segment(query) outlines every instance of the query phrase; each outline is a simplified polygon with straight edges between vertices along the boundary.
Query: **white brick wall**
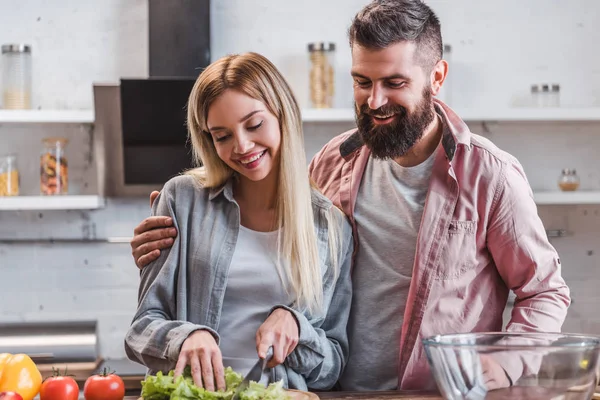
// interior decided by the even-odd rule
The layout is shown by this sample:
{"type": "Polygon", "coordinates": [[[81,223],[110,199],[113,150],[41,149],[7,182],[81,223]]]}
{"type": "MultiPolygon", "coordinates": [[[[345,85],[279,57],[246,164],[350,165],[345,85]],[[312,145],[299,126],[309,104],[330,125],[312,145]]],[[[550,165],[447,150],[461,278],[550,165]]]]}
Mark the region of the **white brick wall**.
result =
{"type": "MultiPolygon", "coordinates": [[[[110,199],[106,208],[98,211],[26,212],[0,212],[0,321],[75,319],[98,319],[102,354],[106,357],[123,357],[122,339],[135,309],[138,275],[127,244],[75,243],[37,244],[33,243],[5,244],[2,239],[59,237],[73,239],[131,235],[134,226],[149,213],[148,199],[110,199]]],[[[454,46],[452,62],[453,100],[456,107],[507,107],[523,101],[531,82],[559,82],[562,89],[563,106],[600,106],[600,66],[596,51],[600,31],[591,23],[595,11],[600,11],[600,3],[594,0],[528,0],[480,1],[470,0],[429,0],[442,20],[445,40],[454,46]]],[[[18,2],[0,0],[0,42],[31,42],[34,56],[34,105],[43,108],[92,108],[92,82],[147,75],[147,6],[145,0],[57,1],[25,0],[18,2]]],[[[270,57],[290,80],[302,104],[306,105],[307,41],[328,40],[338,43],[336,105],[351,105],[350,58],[345,35],[350,19],[366,0],[341,0],[296,2],[276,0],[217,0],[213,1],[212,46],[213,59],[231,52],[256,50],[270,57]]],[[[505,124],[472,125],[474,132],[480,132],[520,159],[534,189],[552,190],[561,168],[576,167],[582,178],[582,188],[600,190],[600,161],[593,155],[600,146],[600,124],[581,123],[575,124],[505,124]]],[[[552,240],[561,255],[564,275],[571,287],[574,301],[564,330],[600,333],[600,318],[596,310],[600,297],[596,288],[600,283],[598,247],[600,239],[600,206],[540,207],[540,213],[548,229],[568,229],[574,236],[552,240]]],[[[0,126],[0,152],[18,151],[24,195],[37,192],[38,151],[41,137],[60,134],[70,137],[71,189],[78,193],[93,193],[95,186],[93,166],[89,161],[88,133],[77,125],[0,126]]],[[[351,124],[313,124],[306,127],[307,153],[312,156],[330,137],[352,126],[351,124]]]]}

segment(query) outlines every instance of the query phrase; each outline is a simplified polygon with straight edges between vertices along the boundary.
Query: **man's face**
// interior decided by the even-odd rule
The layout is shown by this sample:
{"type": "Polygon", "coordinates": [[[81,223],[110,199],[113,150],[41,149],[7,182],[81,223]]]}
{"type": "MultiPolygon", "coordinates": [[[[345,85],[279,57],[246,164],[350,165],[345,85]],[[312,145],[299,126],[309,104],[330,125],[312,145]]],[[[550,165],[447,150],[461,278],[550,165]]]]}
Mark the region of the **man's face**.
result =
{"type": "Polygon", "coordinates": [[[416,61],[414,56],[416,45],[409,41],[397,43],[380,50],[370,50],[355,44],[352,49],[352,74],[354,81],[354,95],[357,124],[362,139],[375,157],[385,159],[400,157],[406,154],[421,137],[434,118],[433,101],[429,74],[416,61]]]}

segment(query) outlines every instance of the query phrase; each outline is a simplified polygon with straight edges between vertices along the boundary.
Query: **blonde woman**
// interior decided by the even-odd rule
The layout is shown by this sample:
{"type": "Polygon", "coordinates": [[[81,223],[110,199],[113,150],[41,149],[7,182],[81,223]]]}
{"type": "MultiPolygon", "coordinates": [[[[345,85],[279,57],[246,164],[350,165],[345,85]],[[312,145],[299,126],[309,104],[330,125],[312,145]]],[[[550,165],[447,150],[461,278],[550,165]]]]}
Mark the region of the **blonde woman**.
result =
{"type": "Polygon", "coordinates": [[[269,363],[272,381],[283,380],[286,387],[301,389],[329,389],[335,384],[346,362],[348,351],[346,327],[351,301],[350,265],[353,249],[351,228],[340,210],[310,184],[305,156],[299,107],[287,83],[271,62],[255,52],[224,57],[207,67],[197,79],[188,102],[188,128],[196,160],[203,166],[167,181],[153,207],[153,215],[170,217],[179,233],[170,249],[161,252],[160,257],[142,270],[138,309],[124,342],[128,357],[147,366],[152,373],[174,369],[177,376],[190,364],[195,384],[210,390],[225,388],[223,368],[229,366],[243,374],[273,345],[273,356],[269,363]]]}

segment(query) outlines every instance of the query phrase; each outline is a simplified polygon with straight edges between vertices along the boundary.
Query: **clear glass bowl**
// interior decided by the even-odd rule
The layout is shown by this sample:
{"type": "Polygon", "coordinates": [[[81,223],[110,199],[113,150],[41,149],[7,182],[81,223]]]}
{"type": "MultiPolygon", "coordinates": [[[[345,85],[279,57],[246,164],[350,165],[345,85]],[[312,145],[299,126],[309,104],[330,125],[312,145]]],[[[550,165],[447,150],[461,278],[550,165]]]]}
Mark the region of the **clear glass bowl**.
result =
{"type": "Polygon", "coordinates": [[[479,333],[438,335],[422,340],[437,385],[443,397],[448,400],[508,399],[565,400],[590,400],[597,386],[600,373],[600,337],[571,334],[551,333],[479,333]]]}

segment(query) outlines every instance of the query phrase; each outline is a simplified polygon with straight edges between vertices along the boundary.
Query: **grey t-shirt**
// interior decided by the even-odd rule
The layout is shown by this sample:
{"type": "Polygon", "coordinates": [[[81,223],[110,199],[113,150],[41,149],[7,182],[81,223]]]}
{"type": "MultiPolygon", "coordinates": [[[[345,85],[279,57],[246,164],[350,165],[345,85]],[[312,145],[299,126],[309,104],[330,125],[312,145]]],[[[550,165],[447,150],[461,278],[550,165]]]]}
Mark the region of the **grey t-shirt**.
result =
{"type": "Polygon", "coordinates": [[[267,318],[272,307],[279,304],[291,304],[293,299],[289,288],[284,287],[283,280],[276,267],[278,231],[270,232],[259,232],[240,226],[239,236],[233,255],[229,271],[227,285],[224,296],[219,327],[217,331],[220,337],[220,347],[222,354],[224,367],[230,366],[237,372],[245,376],[256,362],[258,358],[256,346],[256,333],[258,329],[267,318]]]}
{"type": "Polygon", "coordinates": [[[359,244],[353,272],[353,299],[348,329],[350,344],[349,360],[340,381],[343,390],[395,390],[398,386],[398,368],[401,328],[412,274],[417,238],[434,160],[435,151],[426,161],[414,167],[404,168],[392,160],[379,160],[371,157],[368,161],[358,193],[354,214],[357,225],[359,244]]]}

